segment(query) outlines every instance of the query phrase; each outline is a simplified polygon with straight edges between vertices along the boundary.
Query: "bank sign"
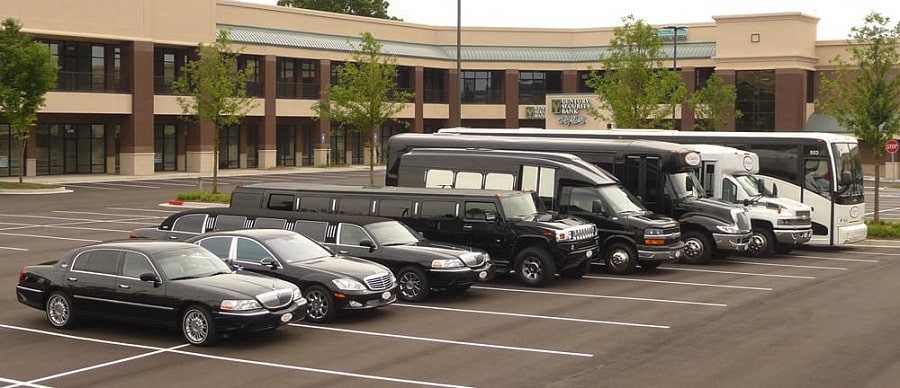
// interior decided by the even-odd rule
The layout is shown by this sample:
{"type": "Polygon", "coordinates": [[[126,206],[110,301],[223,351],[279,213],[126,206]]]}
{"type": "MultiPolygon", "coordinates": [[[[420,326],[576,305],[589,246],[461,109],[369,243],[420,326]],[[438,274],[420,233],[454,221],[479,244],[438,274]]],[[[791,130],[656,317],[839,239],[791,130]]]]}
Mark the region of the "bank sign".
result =
{"type": "Polygon", "coordinates": [[[557,124],[564,126],[583,126],[588,122],[587,113],[592,107],[590,98],[550,98],[551,113],[556,116],[557,124]]]}

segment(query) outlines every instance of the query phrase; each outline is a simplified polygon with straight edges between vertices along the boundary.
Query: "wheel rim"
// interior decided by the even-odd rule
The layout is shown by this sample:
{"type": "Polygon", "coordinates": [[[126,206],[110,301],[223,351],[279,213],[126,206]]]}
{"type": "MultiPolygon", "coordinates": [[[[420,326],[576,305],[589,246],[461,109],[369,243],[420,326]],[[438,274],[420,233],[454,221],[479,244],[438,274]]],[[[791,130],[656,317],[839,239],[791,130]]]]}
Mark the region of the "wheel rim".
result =
{"type": "Polygon", "coordinates": [[[685,246],[684,251],[686,256],[691,259],[700,257],[703,254],[704,248],[702,244],[699,240],[695,239],[689,239],[685,241],[685,246]]]}
{"type": "Polygon", "coordinates": [[[205,315],[200,310],[192,309],[186,313],[183,323],[183,330],[188,340],[193,343],[201,343],[207,338],[209,331],[209,323],[205,315]]]}
{"type": "Polygon", "coordinates": [[[60,295],[53,295],[48,302],[47,307],[47,315],[52,324],[56,326],[62,326],[66,324],[70,317],[70,308],[66,299],[60,295]]]}
{"type": "Polygon", "coordinates": [[[537,258],[529,257],[524,260],[522,266],[522,276],[527,279],[534,280],[539,279],[542,273],[542,267],[540,262],[537,258]]]}
{"type": "Polygon", "coordinates": [[[329,307],[327,298],[320,290],[311,290],[306,296],[306,297],[310,304],[308,311],[308,316],[313,320],[318,320],[322,319],[327,315],[329,307]]]}
{"type": "Polygon", "coordinates": [[[609,265],[615,268],[619,269],[627,267],[629,262],[631,259],[630,255],[622,249],[615,249],[611,254],[609,260],[609,265]]]}
{"type": "Polygon", "coordinates": [[[406,272],[401,275],[399,280],[401,293],[404,297],[409,298],[414,298],[421,292],[422,288],[422,280],[415,273],[411,272],[406,272]]]}
{"type": "Polygon", "coordinates": [[[768,245],[765,237],[759,233],[755,233],[751,235],[750,240],[748,246],[749,251],[754,254],[759,254],[766,251],[768,245]]]}

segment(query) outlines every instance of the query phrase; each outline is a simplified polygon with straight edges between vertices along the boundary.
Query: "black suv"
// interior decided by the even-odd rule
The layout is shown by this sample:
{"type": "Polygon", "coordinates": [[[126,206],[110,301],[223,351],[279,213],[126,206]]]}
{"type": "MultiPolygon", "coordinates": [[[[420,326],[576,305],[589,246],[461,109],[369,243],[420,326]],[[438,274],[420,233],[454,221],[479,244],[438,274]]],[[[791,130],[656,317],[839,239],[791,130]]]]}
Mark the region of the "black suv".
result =
{"type": "Polygon", "coordinates": [[[408,225],[429,239],[477,247],[488,252],[499,271],[513,272],[521,283],[530,286],[543,286],[552,281],[557,273],[567,278],[579,278],[589,271],[592,259],[599,253],[596,228],[594,224],[575,217],[560,217],[556,212],[547,212],[533,193],[519,191],[384,187],[358,187],[285,182],[253,184],[237,187],[232,194],[230,207],[236,209],[269,209],[287,212],[332,213],[351,215],[376,215],[395,219],[408,225]]]}
{"type": "Polygon", "coordinates": [[[404,224],[389,218],[367,216],[290,212],[254,209],[208,208],[187,210],[171,215],[157,227],[136,229],[132,233],[132,238],[144,238],[174,240],[183,240],[217,230],[274,228],[288,230],[304,235],[339,253],[370,260],[385,266],[395,274],[399,284],[398,294],[401,299],[415,301],[425,300],[432,291],[451,290],[467,290],[473,283],[492,279],[494,270],[490,257],[485,251],[464,246],[427,240],[404,224]]]}

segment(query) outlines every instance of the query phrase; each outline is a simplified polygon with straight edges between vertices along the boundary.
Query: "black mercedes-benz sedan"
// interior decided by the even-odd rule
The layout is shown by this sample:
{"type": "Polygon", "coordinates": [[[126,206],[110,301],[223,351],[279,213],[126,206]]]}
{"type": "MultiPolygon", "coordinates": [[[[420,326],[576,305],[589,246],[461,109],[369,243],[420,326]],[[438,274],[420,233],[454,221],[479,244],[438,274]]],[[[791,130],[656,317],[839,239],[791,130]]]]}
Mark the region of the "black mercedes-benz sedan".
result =
{"type": "Polygon", "coordinates": [[[58,261],[24,267],[20,273],[16,290],[18,302],[43,310],[49,323],[56,328],[72,328],[81,317],[119,320],[154,326],[180,329],[187,341],[193,345],[204,346],[214,344],[223,334],[239,331],[258,331],[274,329],[289,322],[304,319],[307,302],[296,285],[278,279],[233,273],[231,268],[206,249],[196,245],[180,242],[146,241],[126,241],[94,244],[69,251],[58,261]]]}
{"type": "Polygon", "coordinates": [[[307,319],[314,322],[326,322],[335,318],[341,310],[374,309],[396,302],[397,281],[390,270],[382,265],[363,259],[334,254],[331,250],[304,236],[291,231],[279,229],[248,229],[234,231],[209,233],[187,240],[203,246],[225,261],[243,270],[274,277],[288,281],[300,287],[309,303],[307,319]]]}

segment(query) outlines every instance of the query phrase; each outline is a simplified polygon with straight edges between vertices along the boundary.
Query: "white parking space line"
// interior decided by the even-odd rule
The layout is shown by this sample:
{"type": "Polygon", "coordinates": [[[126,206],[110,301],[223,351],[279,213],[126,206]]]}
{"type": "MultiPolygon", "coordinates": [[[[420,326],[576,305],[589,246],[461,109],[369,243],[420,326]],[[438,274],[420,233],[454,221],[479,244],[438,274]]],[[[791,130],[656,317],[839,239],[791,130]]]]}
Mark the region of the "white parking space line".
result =
{"type": "Polygon", "coordinates": [[[166,217],[149,215],[134,217],[136,216],[127,216],[127,218],[110,220],[103,220],[84,218],[72,218],[56,216],[19,215],[11,214],[0,214],[0,216],[14,217],[27,218],[48,219],[56,221],[75,221],[74,223],[60,224],[58,225],[74,225],[88,223],[139,223],[136,221],[145,221],[153,219],[161,219],[166,217]]]}
{"type": "Polygon", "coordinates": [[[844,271],[848,270],[848,268],[838,267],[808,266],[804,265],[785,264],[779,263],[769,263],[750,261],[725,259],[727,260],[721,260],[731,263],[736,263],[750,265],[752,265],[782,267],[792,268],[809,269],[833,270],[844,271]]]}
{"type": "Polygon", "coordinates": [[[305,324],[288,324],[291,326],[313,329],[339,332],[364,335],[394,338],[418,341],[432,342],[455,345],[469,346],[518,351],[581,357],[593,357],[593,354],[541,349],[510,346],[496,345],[481,343],[440,339],[374,332],[309,325],[305,324]]]}
{"type": "Polygon", "coordinates": [[[828,261],[852,262],[869,263],[879,263],[879,260],[863,259],[837,258],[803,255],[797,255],[793,254],[789,257],[805,258],[828,261]]]}
{"type": "Polygon", "coordinates": [[[45,388],[51,388],[53,387],[42,385],[29,383],[22,381],[14,380],[6,378],[0,377],[0,382],[7,383],[12,383],[14,384],[5,387],[20,387],[25,386],[23,387],[45,388]]]}
{"type": "Polygon", "coordinates": [[[51,224],[47,225],[25,225],[14,227],[4,228],[0,228],[1,231],[17,230],[30,229],[34,228],[63,229],[79,230],[92,231],[115,232],[119,232],[130,233],[132,230],[118,230],[114,229],[94,228],[86,227],[66,226],[66,224],[51,224]]]}
{"type": "MultiPolygon", "coordinates": [[[[169,348],[165,348],[90,338],[17,326],[8,325],[0,323],[0,328],[4,328],[60,337],[70,339],[142,349],[153,350],[152,354],[161,353],[171,353],[208,359],[275,368],[333,375],[371,380],[393,382],[405,384],[454,388],[469,388],[466,386],[397,378],[348,372],[275,363],[268,361],[260,361],[197,353],[177,349],[190,345],[184,344],[169,348]]],[[[149,354],[134,356],[128,358],[144,357],[149,354]]]]}
{"type": "Polygon", "coordinates": [[[662,329],[669,329],[671,326],[627,322],[598,320],[558,317],[517,313],[498,312],[490,311],[450,308],[444,307],[417,305],[395,303],[391,306],[396,306],[414,308],[467,313],[503,316],[551,320],[561,321],[583,323],[599,324],[647,328],[662,329]]]}
{"type": "Polygon", "coordinates": [[[29,251],[29,249],[24,248],[8,247],[4,246],[0,246],[0,250],[5,250],[24,251],[29,251]]]}
{"type": "Polygon", "coordinates": [[[184,183],[178,183],[169,181],[159,180],[149,180],[151,181],[146,181],[155,184],[170,186],[194,187],[198,187],[197,186],[196,184],[184,183]]]}
{"type": "MultiPolygon", "coordinates": [[[[886,209],[879,209],[879,213],[884,213],[893,211],[898,210],[900,210],[900,207],[894,207],[896,208],[886,209]]],[[[869,216],[874,215],[874,211],[872,212],[868,212],[864,213],[865,216],[869,216]]]]}
{"type": "Polygon", "coordinates": [[[665,303],[714,307],[727,307],[727,304],[687,301],[666,299],[631,297],[606,295],[558,292],[550,291],[529,290],[497,287],[474,286],[473,289],[478,289],[498,291],[547,295],[577,297],[603,299],[608,299],[665,303]]]}
{"type": "Polygon", "coordinates": [[[159,212],[171,214],[177,212],[174,210],[167,210],[151,209],[129,208],[123,208],[111,207],[107,209],[114,210],[136,211],[155,212],[159,212]]]}
{"type": "MultiPolygon", "coordinates": [[[[73,214],[96,215],[133,218],[137,215],[131,214],[124,214],[106,213],[96,212],[74,211],[54,210],[53,213],[73,214]]],[[[143,216],[137,216],[143,218],[155,218],[160,219],[165,217],[160,216],[148,215],[143,216]]]]}
{"type": "Polygon", "coordinates": [[[146,185],[134,184],[116,183],[108,182],[92,182],[91,185],[103,185],[115,187],[124,187],[143,188],[158,189],[161,187],[157,186],[146,185]]]}
{"type": "Polygon", "coordinates": [[[100,190],[117,191],[121,191],[121,189],[117,188],[98,187],[85,185],[69,184],[63,184],[64,187],[69,188],[76,188],[93,189],[100,190]]]}
{"type": "Polygon", "coordinates": [[[754,273],[731,271],[711,270],[703,269],[681,268],[676,268],[668,267],[665,269],[670,270],[680,271],[699,272],[725,274],[733,275],[752,276],[769,277],[782,278],[805,279],[813,280],[817,277],[809,276],[790,275],[768,274],[754,273]]]}
{"type": "Polygon", "coordinates": [[[16,236],[21,237],[25,237],[40,238],[62,240],[71,241],[88,242],[92,243],[101,242],[101,240],[82,239],[74,238],[59,237],[55,236],[37,235],[32,234],[12,233],[0,232],[0,235],[16,236]]]}
{"type": "Polygon", "coordinates": [[[614,281],[621,281],[642,282],[664,284],[682,285],[691,286],[722,288],[764,291],[772,291],[772,288],[762,287],[741,286],[733,285],[713,284],[688,282],[668,281],[619,277],[605,276],[583,276],[587,279],[595,279],[607,281],[613,280],[614,281]]]}

